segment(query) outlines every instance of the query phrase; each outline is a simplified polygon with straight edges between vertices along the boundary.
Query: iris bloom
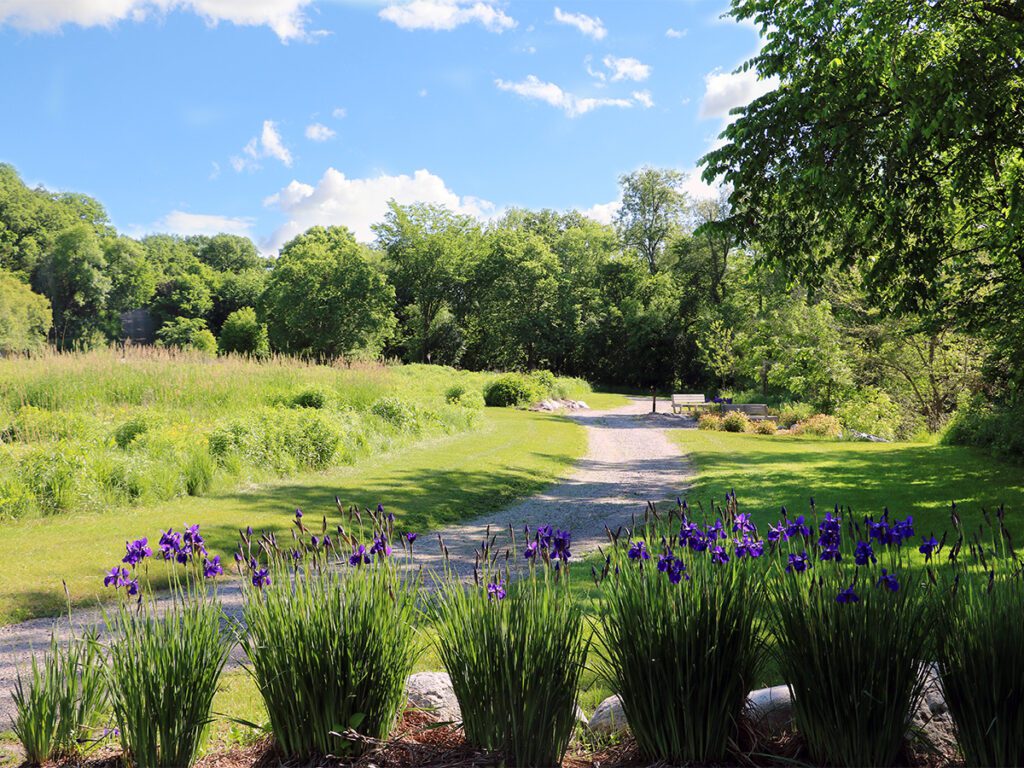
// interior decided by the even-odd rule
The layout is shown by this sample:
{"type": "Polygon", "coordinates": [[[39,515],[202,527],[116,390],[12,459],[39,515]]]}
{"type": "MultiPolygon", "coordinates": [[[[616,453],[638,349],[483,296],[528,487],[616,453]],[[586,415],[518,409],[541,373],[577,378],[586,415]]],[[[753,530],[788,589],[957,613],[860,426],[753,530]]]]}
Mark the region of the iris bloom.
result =
{"type": "Polygon", "coordinates": [[[877,560],[870,542],[858,541],[854,555],[856,565],[861,566],[867,565],[869,561],[876,564],[877,560]]]}
{"type": "Polygon", "coordinates": [[[786,573],[791,573],[795,572],[800,573],[805,572],[809,566],[808,563],[808,556],[806,552],[803,552],[799,555],[791,553],[788,557],[788,563],[785,569],[786,573]]]}
{"type": "Polygon", "coordinates": [[[649,554],[647,550],[645,542],[641,540],[632,544],[628,552],[629,559],[634,560],[649,560],[649,554]]]}
{"type": "Polygon", "coordinates": [[[253,586],[261,589],[271,584],[271,577],[267,568],[260,568],[255,570],[252,576],[252,582],[253,586]]]}
{"type": "Polygon", "coordinates": [[[859,602],[859,598],[854,591],[852,584],[851,586],[840,591],[836,598],[836,602],[842,604],[854,603],[859,602]]]}
{"type": "Polygon", "coordinates": [[[142,560],[152,555],[152,550],[148,545],[148,539],[144,537],[130,543],[126,542],[126,554],[122,561],[132,567],[136,565],[142,560]]]}
{"type": "Polygon", "coordinates": [[[900,587],[898,580],[894,574],[889,574],[886,569],[882,568],[882,574],[875,586],[883,586],[893,592],[897,592],[900,587]]]}

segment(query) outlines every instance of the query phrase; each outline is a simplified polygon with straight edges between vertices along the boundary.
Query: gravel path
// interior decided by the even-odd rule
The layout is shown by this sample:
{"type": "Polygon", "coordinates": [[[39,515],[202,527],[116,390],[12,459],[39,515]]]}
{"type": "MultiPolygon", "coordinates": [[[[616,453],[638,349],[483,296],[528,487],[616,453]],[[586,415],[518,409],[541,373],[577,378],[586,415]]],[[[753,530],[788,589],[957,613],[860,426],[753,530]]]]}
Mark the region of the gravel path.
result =
{"type": "MultiPolygon", "coordinates": [[[[472,571],[475,552],[489,527],[505,541],[510,523],[519,534],[524,526],[548,525],[571,531],[573,558],[595,550],[606,541],[605,529],[628,524],[634,514],[641,515],[648,500],[657,501],[677,496],[686,488],[692,471],[663,429],[690,425],[694,422],[666,413],[668,403],[660,403],[657,415],[650,412],[650,400],[636,398],[624,407],[606,411],[575,411],[569,416],[587,428],[589,441],[587,455],[577,463],[570,475],[549,489],[505,509],[440,531],[453,566],[464,575],[472,571]]],[[[32,649],[46,649],[53,626],[63,638],[72,630],[67,617],[39,619],[0,628],[0,730],[7,729],[13,708],[10,696],[19,669],[24,673],[29,667],[32,649]]],[[[237,617],[241,611],[241,587],[236,580],[221,583],[219,593],[226,612],[237,617]]],[[[426,569],[442,567],[437,542],[425,535],[415,557],[426,569]]],[[[101,610],[80,609],[74,612],[73,624],[76,631],[103,622],[101,610]]]]}

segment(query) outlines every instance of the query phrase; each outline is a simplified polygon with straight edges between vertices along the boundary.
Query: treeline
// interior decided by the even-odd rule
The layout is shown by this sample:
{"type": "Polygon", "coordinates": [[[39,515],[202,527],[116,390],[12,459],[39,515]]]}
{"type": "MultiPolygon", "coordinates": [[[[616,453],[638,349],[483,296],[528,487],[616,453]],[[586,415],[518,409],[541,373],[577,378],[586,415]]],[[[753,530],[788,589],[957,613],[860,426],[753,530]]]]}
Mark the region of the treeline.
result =
{"type": "Polygon", "coordinates": [[[136,240],[115,233],[101,205],[88,197],[26,188],[12,167],[0,165],[0,350],[31,350],[49,342],[61,349],[95,346],[123,339],[123,313],[144,309],[158,344],[260,356],[275,352],[320,358],[390,357],[477,369],[546,369],[610,385],[701,391],[772,403],[799,402],[825,412],[843,411],[853,427],[892,437],[940,427],[964,393],[999,385],[997,372],[987,370],[988,347],[940,319],[906,314],[894,321],[869,300],[854,272],[831,269],[811,290],[763,267],[757,249],[742,247],[719,224],[731,214],[725,198],[690,200],[681,190],[683,178],[676,172],[646,168],[621,178],[623,202],[613,225],[604,225],[575,212],[512,210],[488,224],[430,205],[391,206],[370,245],[358,243],[347,229],[314,227],[286,244],[277,258],[264,258],[249,239],[232,235],[185,237],[154,235],[136,240]]]}

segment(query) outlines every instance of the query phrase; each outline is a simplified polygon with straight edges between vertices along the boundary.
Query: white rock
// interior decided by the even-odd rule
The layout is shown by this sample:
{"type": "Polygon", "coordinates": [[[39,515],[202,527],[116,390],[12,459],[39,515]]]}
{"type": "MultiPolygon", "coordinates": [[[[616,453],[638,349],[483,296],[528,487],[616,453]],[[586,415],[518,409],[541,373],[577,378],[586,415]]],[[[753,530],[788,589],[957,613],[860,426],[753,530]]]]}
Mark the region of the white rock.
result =
{"type": "Polygon", "coordinates": [[[439,722],[461,722],[462,718],[459,704],[453,689],[450,677],[447,672],[419,672],[410,676],[406,683],[406,691],[408,706],[430,712],[439,722]]]}
{"type": "Polygon", "coordinates": [[[587,717],[581,707],[576,703],[575,710],[575,714],[577,722],[583,726],[587,726],[589,722],[587,717]]]}
{"type": "Polygon", "coordinates": [[[624,710],[619,695],[614,695],[607,698],[600,703],[589,720],[588,725],[592,733],[601,736],[607,736],[624,733],[628,728],[624,710]]]}
{"type": "Polygon", "coordinates": [[[780,685],[757,690],[750,693],[747,700],[746,716],[755,728],[762,728],[772,735],[776,735],[792,727],[793,719],[793,709],[791,693],[787,685],[780,685]]]}
{"type": "Polygon", "coordinates": [[[589,409],[589,407],[584,401],[580,400],[581,401],[577,401],[577,407],[581,409],[589,409]]]}

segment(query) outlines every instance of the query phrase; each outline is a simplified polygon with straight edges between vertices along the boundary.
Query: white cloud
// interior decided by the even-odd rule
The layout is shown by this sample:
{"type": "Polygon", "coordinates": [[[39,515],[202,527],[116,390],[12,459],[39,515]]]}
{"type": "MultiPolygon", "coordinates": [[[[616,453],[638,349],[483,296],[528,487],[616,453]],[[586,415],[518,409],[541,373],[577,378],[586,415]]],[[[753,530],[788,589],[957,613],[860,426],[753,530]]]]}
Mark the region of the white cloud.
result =
{"type": "Polygon", "coordinates": [[[635,105],[634,99],[583,97],[566,92],[556,84],[543,81],[533,75],[529,75],[524,81],[514,82],[497,79],[494,84],[501,90],[515,93],[527,99],[539,100],[562,110],[569,118],[577,117],[600,107],[630,108],[635,105]]]}
{"type": "Polygon", "coordinates": [[[608,54],[603,60],[604,65],[610,70],[612,82],[628,79],[640,82],[647,79],[651,72],[651,67],[632,57],[617,57],[608,54]]]}
{"type": "Polygon", "coordinates": [[[556,22],[572,26],[579,30],[583,34],[596,40],[601,40],[605,38],[607,34],[607,30],[599,17],[592,17],[582,13],[563,12],[560,8],[554,7],[554,18],[556,22]]]}
{"type": "Polygon", "coordinates": [[[615,216],[621,205],[621,201],[617,199],[607,203],[597,204],[579,212],[590,218],[603,224],[611,224],[615,216]]]}
{"type": "Polygon", "coordinates": [[[123,20],[141,21],[151,15],[160,15],[175,11],[193,12],[212,25],[225,21],[242,26],[268,26],[283,41],[308,38],[309,34],[306,28],[307,19],[303,11],[313,0],[0,0],[0,24],[7,24],[21,30],[33,32],[58,30],[65,25],[71,24],[83,27],[102,26],[110,27],[123,20]]]}
{"type": "Polygon", "coordinates": [[[336,135],[336,132],[324,124],[316,122],[307,126],[305,130],[305,136],[312,141],[323,142],[328,140],[336,135]]]}
{"type": "Polygon", "coordinates": [[[315,225],[344,225],[350,228],[361,241],[373,240],[371,225],[381,221],[386,213],[389,199],[404,204],[419,202],[442,204],[454,211],[475,216],[489,216],[494,210],[492,203],[470,196],[461,197],[447,187],[443,179],[425,169],[417,170],[411,175],[382,175],[352,180],[334,168],[328,168],[315,187],[295,180],[281,190],[264,201],[264,205],[277,208],[288,216],[288,222],[275,231],[267,244],[267,250],[277,251],[284,243],[315,225]]]}
{"type": "Polygon", "coordinates": [[[775,89],[779,85],[776,78],[761,80],[754,69],[739,72],[724,72],[715,70],[705,76],[705,92],[700,105],[699,115],[703,118],[720,117],[726,118],[733,108],[743,106],[758,97],[775,89]]]}
{"type": "Polygon", "coordinates": [[[232,217],[209,214],[197,214],[174,210],[154,224],[153,231],[161,231],[185,236],[194,235],[212,235],[224,233],[246,236],[250,235],[253,219],[246,217],[232,217]]]}
{"type": "Polygon", "coordinates": [[[221,167],[219,163],[214,160],[211,164],[211,170],[208,178],[212,181],[220,177],[221,171],[221,167]]]}
{"type": "Polygon", "coordinates": [[[691,199],[715,198],[719,195],[720,189],[719,183],[709,184],[705,183],[701,178],[701,171],[698,169],[684,170],[685,178],[681,188],[691,199]]]}
{"type": "Polygon", "coordinates": [[[406,30],[451,30],[466,23],[477,22],[489,31],[500,33],[515,27],[518,23],[489,0],[410,0],[407,2],[390,4],[379,12],[380,18],[389,21],[406,30]]]}
{"type": "Polygon", "coordinates": [[[665,33],[665,36],[669,38],[678,39],[685,37],[688,33],[688,29],[682,29],[668,28],[665,33]]]}
{"type": "Polygon", "coordinates": [[[260,168],[259,160],[268,157],[277,159],[287,167],[291,167],[293,160],[291,153],[284,144],[274,121],[264,120],[260,137],[252,137],[243,148],[242,155],[232,156],[229,161],[236,172],[247,170],[252,171],[260,168]]]}
{"type": "Polygon", "coordinates": [[[343,107],[335,107],[332,112],[332,116],[336,119],[344,119],[347,115],[347,110],[343,107]]]}
{"type": "Polygon", "coordinates": [[[636,103],[645,108],[650,108],[654,106],[654,102],[650,92],[651,91],[646,90],[642,91],[636,91],[632,93],[632,97],[636,102],[636,103]]]}

